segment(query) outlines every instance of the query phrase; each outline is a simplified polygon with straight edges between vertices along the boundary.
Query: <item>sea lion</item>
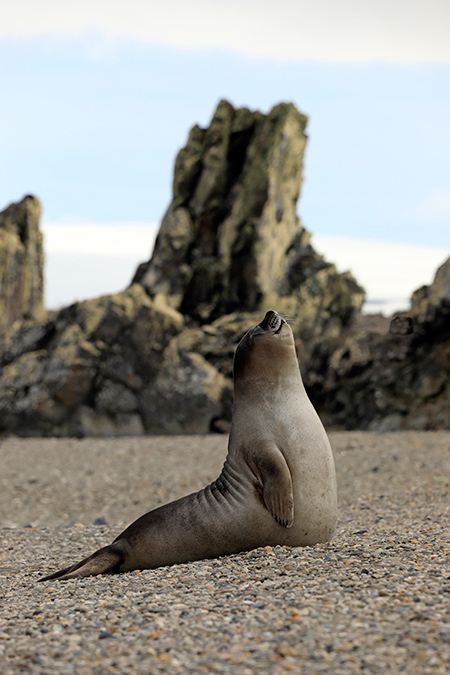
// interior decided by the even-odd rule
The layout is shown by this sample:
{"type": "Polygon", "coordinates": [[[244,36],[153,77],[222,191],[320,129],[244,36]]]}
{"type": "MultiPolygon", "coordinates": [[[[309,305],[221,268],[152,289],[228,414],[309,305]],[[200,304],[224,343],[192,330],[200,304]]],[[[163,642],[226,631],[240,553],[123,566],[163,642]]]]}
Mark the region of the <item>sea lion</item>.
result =
{"type": "Polygon", "coordinates": [[[304,389],[297,359],[293,334],[290,327],[281,315],[270,309],[259,324],[247,332],[238,345],[234,359],[234,402],[228,452],[220,477],[204,489],[151,511],[134,522],[109,545],[97,551],[80,562],[44,577],[41,581],[152,568],[237,553],[268,545],[304,546],[328,541],[334,532],[337,515],[336,479],[332,452],[324,429],[304,389]]]}

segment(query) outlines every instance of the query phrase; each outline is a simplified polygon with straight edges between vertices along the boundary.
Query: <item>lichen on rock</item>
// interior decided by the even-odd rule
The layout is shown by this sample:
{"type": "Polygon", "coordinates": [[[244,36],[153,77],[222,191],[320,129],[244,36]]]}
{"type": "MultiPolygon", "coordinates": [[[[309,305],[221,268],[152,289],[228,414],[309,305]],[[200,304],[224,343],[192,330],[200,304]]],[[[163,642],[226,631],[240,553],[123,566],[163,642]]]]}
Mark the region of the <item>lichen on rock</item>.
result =
{"type": "Polygon", "coordinates": [[[41,208],[37,198],[30,196],[26,196],[18,203],[13,203],[0,213],[0,346],[5,332],[9,331],[15,322],[20,322],[24,320],[38,321],[43,319],[45,315],[43,296],[43,237],[39,227],[39,223],[41,208]]]}
{"type": "Polygon", "coordinates": [[[162,291],[172,307],[201,324],[208,324],[220,317],[235,312],[263,312],[273,306],[295,318],[293,327],[304,338],[326,333],[329,320],[335,323],[334,333],[347,324],[360,309],[365,293],[350,274],[338,274],[334,266],[324,260],[311,246],[310,235],[302,226],[295,210],[303,179],[303,159],[307,138],[305,131],[307,120],[292,104],[280,103],[266,115],[243,108],[237,109],[221,100],[208,129],[192,128],[186,145],[179,153],[175,164],[174,195],[163,220],[151,260],[141,265],[134,280],[142,284],[151,297],[162,291]]]}

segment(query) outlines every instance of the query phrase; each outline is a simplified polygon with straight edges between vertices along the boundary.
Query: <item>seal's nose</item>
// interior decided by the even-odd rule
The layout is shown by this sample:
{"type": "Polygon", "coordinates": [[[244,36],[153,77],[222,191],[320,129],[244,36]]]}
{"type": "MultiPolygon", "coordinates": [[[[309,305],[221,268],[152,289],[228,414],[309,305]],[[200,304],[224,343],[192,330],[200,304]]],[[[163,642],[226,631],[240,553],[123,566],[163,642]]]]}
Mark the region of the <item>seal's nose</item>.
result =
{"type": "Polygon", "coordinates": [[[264,331],[269,329],[276,330],[281,326],[281,324],[285,322],[281,315],[277,312],[273,310],[270,310],[266,312],[265,316],[259,325],[264,331]]]}

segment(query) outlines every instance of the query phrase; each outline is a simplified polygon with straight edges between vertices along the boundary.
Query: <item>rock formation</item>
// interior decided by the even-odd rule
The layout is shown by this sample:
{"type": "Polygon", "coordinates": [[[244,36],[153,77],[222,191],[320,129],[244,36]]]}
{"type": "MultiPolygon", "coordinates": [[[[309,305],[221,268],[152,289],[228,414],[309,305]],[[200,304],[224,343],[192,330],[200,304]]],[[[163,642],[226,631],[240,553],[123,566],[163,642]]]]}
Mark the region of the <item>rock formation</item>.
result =
{"type": "MultiPolygon", "coordinates": [[[[150,300],[142,287],[136,284],[125,292],[75,304],[60,311],[53,320],[25,328],[14,336],[3,355],[3,371],[0,380],[0,418],[2,427],[23,435],[136,435],[144,433],[144,428],[152,428],[152,412],[144,405],[150,384],[157,376],[166,347],[183,326],[183,317],[171,309],[150,300]]],[[[198,397],[192,393],[186,407],[198,404],[198,397]]],[[[159,429],[166,430],[160,422],[159,429]]],[[[196,427],[195,432],[204,429],[196,427]]]]}
{"type": "Polygon", "coordinates": [[[341,274],[312,249],[309,235],[294,212],[302,180],[306,118],[291,105],[279,104],[267,115],[245,109],[236,110],[224,100],[218,106],[209,129],[194,127],[176,160],[172,201],[162,223],[151,261],[140,266],[130,287],[122,293],[75,304],[60,311],[53,319],[25,325],[6,341],[1,358],[0,393],[0,430],[26,435],[101,435],[155,433],[202,433],[212,430],[226,430],[232,403],[231,367],[234,349],[241,336],[271,305],[289,314],[310,348],[333,343],[359,310],[365,295],[350,274],[341,274]]]}
{"type": "Polygon", "coordinates": [[[152,258],[148,264],[141,267],[136,278],[152,295],[162,292],[176,308],[184,314],[204,323],[235,311],[255,311],[286,280],[287,255],[295,236],[301,232],[295,210],[302,178],[302,163],[306,137],[304,133],[306,118],[291,105],[280,104],[267,115],[245,109],[235,110],[227,101],[221,101],[208,129],[193,128],[186,145],[177,156],[173,186],[173,199],[163,220],[152,258]]]}
{"type": "Polygon", "coordinates": [[[322,370],[310,361],[307,365],[305,381],[310,388],[310,394],[327,425],[351,429],[389,430],[408,429],[441,429],[450,428],[450,257],[438,270],[432,284],[419,289],[413,294],[408,315],[398,322],[391,322],[406,329],[389,331],[389,320],[381,317],[360,316],[351,328],[343,332],[327,364],[322,364],[322,370]],[[413,329],[409,328],[412,319],[413,329]]]}
{"type": "Polygon", "coordinates": [[[210,323],[221,316],[236,312],[263,312],[273,306],[291,317],[294,329],[308,342],[320,335],[323,341],[336,337],[360,309],[365,293],[349,273],[338,274],[334,266],[327,262],[310,246],[310,235],[302,226],[296,214],[296,205],[303,178],[303,156],[307,138],[305,134],[307,119],[291,104],[279,104],[267,115],[244,108],[236,110],[227,101],[220,101],[209,129],[192,128],[186,145],[177,156],[173,186],[173,199],[163,219],[151,261],[140,266],[133,280],[142,284],[152,298],[162,293],[168,303],[184,315],[202,324],[210,323]]]}
{"type": "Polygon", "coordinates": [[[0,214],[0,345],[4,335],[17,321],[30,320],[42,320],[44,316],[43,291],[43,252],[42,235],[39,228],[40,208],[39,200],[27,195],[21,202],[12,204],[0,214]]]}
{"type": "Polygon", "coordinates": [[[359,314],[365,293],[349,273],[341,274],[312,249],[309,236],[294,211],[302,181],[306,118],[290,104],[279,104],[268,115],[235,108],[222,100],[208,129],[193,128],[176,161],[172,200],[162,223],[151,260],[140,265],[129,288],[121,293],[71,305],[46,320],[42,308],[42,253],[38,225],[38,202],[30,197],[6,210],[0,223],[0,272],[2,276],[0,303],[10,324],[19,319],[5,334],[0,351],[0,434],[100,436],[153,433],[201,433],[227,430],[232,406],[231,368],[234,350],[241,336],[271,307],[286,314],[299,341],[300,360],[306,388],[327,425],[363,429],[448,428],[450,351],[450,260],[441,267],[433,284],[414,293],[409,319],[404,316],[391,324],[381,317],[367,317],[359,314]],[[19,240],[29,242],[28,248],[18,246],[19,240]]]}

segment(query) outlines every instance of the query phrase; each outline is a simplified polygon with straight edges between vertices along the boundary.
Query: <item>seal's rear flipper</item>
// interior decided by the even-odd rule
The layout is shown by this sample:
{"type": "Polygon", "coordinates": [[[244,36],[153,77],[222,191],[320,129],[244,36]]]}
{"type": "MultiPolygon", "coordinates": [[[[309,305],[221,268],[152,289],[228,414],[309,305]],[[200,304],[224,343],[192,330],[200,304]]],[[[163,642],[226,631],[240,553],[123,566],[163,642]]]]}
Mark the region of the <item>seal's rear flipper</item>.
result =
{"type": "Polygon", "coordinates": [[[39,579],[39,582],[55,579],[65,580],[77,577],[82,577],[107,573],[110,574],[118,572],[125,559],[125,554],[126,542],[119,541],[100,549],[88,557],[76,564],[65,568],[54,573],[39,579]]]}

